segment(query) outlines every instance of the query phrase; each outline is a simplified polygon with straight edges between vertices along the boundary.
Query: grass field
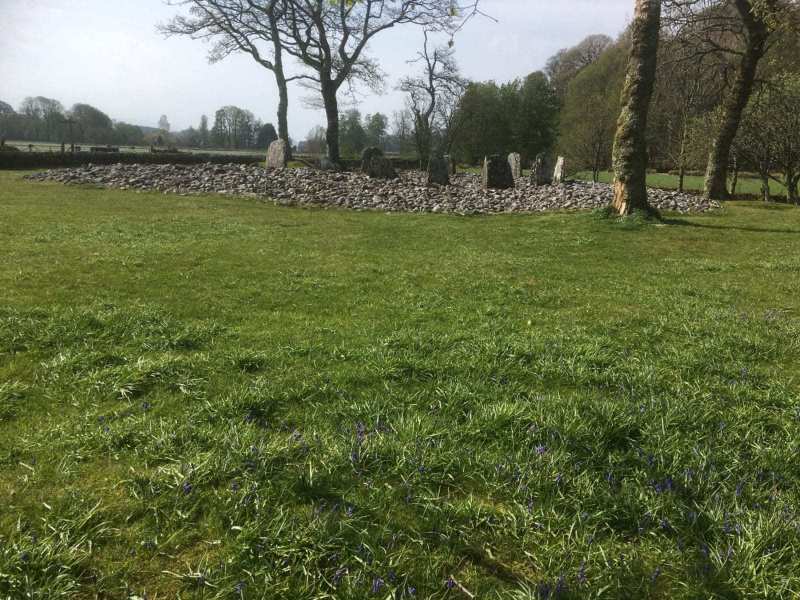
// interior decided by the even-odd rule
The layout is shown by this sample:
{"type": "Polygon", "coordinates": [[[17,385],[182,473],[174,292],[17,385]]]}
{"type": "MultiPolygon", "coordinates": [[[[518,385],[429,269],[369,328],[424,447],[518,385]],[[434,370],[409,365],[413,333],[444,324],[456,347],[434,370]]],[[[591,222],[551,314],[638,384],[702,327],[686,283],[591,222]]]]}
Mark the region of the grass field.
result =
{"type": "MultiPolygon", "coordinates": [[[[678,176],[664,173],[655,173],[647,175],[647,182],[650,187],[666,189],[677,189],[679,182],[678,176]]],[[[761,181],[756,177],[740,176],[737,185],[736,195],[761,196],[761,181]]],[[[684,180],[684,186],[687,191],[700,191],[704,189],[704,176],[686,176],[684,180]]],[[[785,198],[787,194],[786,187],[775,181],[770,181],[770,191],[776,198],[781,196],[785,198]]],[[[613,172],[601,172],[599,178],[602,183],[613,183],[613,172]]],[[[580,180],[591,181],[592,177],[592,172],[580,172],[575,177],[580,180]]]]}
{"type": "MultiPolygon", "coordinates": [[[[253,149],[244,149],[240,150],[219,148],[185,148],[181,147],[179,152],[196,153],[225,154],[235,156],[265,155],[265,151],[253,149]]],[[[7,144],[27,152],[30,146],[33,152],[61,152],[61,143],[41,142],[15,141],[7,141],[7,144]]],[[[120,152],[125,153],[150,153],[150,146],[135,146],[119,145],[120,152]]],[[[93,146],[105,146],[105,144],[82,143],[77,145],[81,147],[83,151],[87,151],[93,146]]],[[[69,149],[69,143],[65,148],[69,149]]]]}
{"type": "Polygon", "coordinates": [[[455,598],[588,598],[793,598],[800,594],[800,388],[800,209],[736,202],[714,215],[670,218],[664,223],[620,222],[585,213],[470,218],[304,210],[220,197],[185,197],[26,183],[15,172],[1,172],[0,188],[0,598],[455,598]]]}

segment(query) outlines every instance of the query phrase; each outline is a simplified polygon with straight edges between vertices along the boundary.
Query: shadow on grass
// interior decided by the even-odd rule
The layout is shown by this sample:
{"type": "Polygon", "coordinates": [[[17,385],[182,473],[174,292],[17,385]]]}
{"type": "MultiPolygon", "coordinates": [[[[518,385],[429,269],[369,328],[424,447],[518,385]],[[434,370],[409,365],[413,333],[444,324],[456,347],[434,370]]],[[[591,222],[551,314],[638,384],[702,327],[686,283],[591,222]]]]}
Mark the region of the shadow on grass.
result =
{"type": "Polygon", "coordinates": [[[706,229],[739,231],[757,233],[775,233],[800,235],[800,230],[796,229],[785,229],[767,228],[742,226],[719,225],[694,222],[678,218],[665,218],[661,221],[666,225],[706,229]]]}

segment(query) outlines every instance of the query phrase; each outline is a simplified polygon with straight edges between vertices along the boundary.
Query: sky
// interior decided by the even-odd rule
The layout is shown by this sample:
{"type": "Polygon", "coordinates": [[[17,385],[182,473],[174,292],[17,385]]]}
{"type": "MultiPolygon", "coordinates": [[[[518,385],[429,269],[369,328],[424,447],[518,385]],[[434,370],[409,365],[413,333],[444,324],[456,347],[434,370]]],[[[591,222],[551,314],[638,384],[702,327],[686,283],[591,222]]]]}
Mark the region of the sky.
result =
{"type": "MultiPolygon", "coordinates": [[[[250,110],[265,122],[276,122],[277,94],[272,74],[245,55],[234,55],[215,65],[207,61],[208,43],[179,37],[165,38],[156,28],[182,10],[161,0],[0,0],[0,99],[16,107],[28,96],[43,96],[58,99],[66,108],[83,101],[104,111],[114,120],[155,127],[161,114],[166,114],[174,131],[197,125],[204,113],[213,121],[214,112],[221,106],[234,105],[250,110]]],[[[481,0],[481,8],[494,19],[476,17],[455,38],[456,58],[463,74],[472,80],[506,82],[543,68],[548,58],[562,48],[572,46],[588,35],[601,32],[616,37],[632,18],[633,0],[481,0]]],[[[358,102],[362,115],[380,111],[388,115],[403,107],[403,95],[394,89],[400,79],[417,68],[408,64],[422,44],[422,33],[405,25],[378,35],[368,49],[371,56],[377,58],[387,75],[385,94],[363,93],[358,102]]],[[[299,141],[316,125],[324,124],[324,113],[302,102],[311,92],[297,87],[290,88],[290,136],[299,141]]]]}

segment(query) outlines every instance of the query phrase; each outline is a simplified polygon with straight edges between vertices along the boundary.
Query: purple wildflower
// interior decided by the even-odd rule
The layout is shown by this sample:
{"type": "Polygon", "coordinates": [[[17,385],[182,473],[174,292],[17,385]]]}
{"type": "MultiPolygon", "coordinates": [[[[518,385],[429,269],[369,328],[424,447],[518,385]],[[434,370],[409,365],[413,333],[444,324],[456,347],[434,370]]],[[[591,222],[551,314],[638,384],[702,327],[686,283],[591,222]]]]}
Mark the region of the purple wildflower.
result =
{"type": "Polygon", "coordinates": [[[579,567],[579,570],[577,576],[577,580],[580,585],[586,585],[588,579],[586,573],[586,565],[585,561],[582,561],[579,567]]]}
{"type": "Polygon", "coordinates": [[[535,448],[535,452],[540,456],[545,454],[548,450],[546,446],[542,445],[537,445],[535,448]]]}
{"type": "Polygon", "coordinates": [[[417,591],[415,586],[408,586],[406,591],[409,596],[416,596],[417,591]]]}
{"type": "Polygon", "coordinates": [[[652,584],[655,584],[657,580],[661,573],[661,567],[659,566],[660,567],[656,567],[655,571],[652,574],[650,579],[652,584]]]}
{"type": "Polygon", "coordinates": [[[384,586],[384,582],[382,578],[376,576],[373,580],[371,588],[371,593],[376,596],[381,590],[384,586]]]}
{"type": "Polygon", "coordinates": [[[186,481],[182,484],[182,490],[184,494],[184,495],[188,495],[192,493],[193,489],[193,485],[190,482],[186,481]]]}
{"type": "Polygon", "coordinates": [[[358,422],[356,426],[356,439],[359,444],[363,443],[366,438],[367,434],[367,429],[363,422],[358,422]]]}
{"type": "Polygon", "coordinates": [[[446,589],[450,590],[455,588],[456,584],[452,577],[450,575],[445,582],[445,585],[446,589]]]}

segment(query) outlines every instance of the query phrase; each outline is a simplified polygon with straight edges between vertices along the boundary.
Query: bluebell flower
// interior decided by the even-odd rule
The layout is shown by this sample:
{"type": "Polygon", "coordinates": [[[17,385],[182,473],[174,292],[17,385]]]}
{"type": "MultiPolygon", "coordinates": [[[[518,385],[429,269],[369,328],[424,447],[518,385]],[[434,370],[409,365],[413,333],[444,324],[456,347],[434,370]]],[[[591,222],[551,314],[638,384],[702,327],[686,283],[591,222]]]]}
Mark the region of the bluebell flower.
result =
{"type": "Polygon", "coordinates": [[[193,491],[193,487],[191,483],[187,481],[185,481],[182,485],[182,490],[185,495],[189,495],[193,491]]]}
{"type": "Polygon", "coordinates": [[[383,579],[379,577],[374,577],[371,588],[371,593],[376,595],[380,592],[384,585],[383,579]]]}
{"type": "Polygon", "coordinates": [[[577,580],[580,585],[585,585],[588,580],[586,573],[586,564],[584,560],[580,564],[578,573],[577,580]]]}
{"type": "Polygon", "coordinates": [[[652,584],[655,584],[657,580],[661,573],[661,567],[659,566],[660,567],[656,567],[655,571],[652,574],[650,579],[652,584]]]}
{"type": "Polygon", "coordinates": [[[445,580],[445,585],[446,589],[450,590],[456,587],[456,584],[452,577],[448,577],[446,581],[445,580]]]}
{"type": "Polygon", "coordinates": [[[539,455],[544,455],[547,451],[548,450],[546,446],[542,445],[537,445],[535,448],[536,453],[539,455]]]}

